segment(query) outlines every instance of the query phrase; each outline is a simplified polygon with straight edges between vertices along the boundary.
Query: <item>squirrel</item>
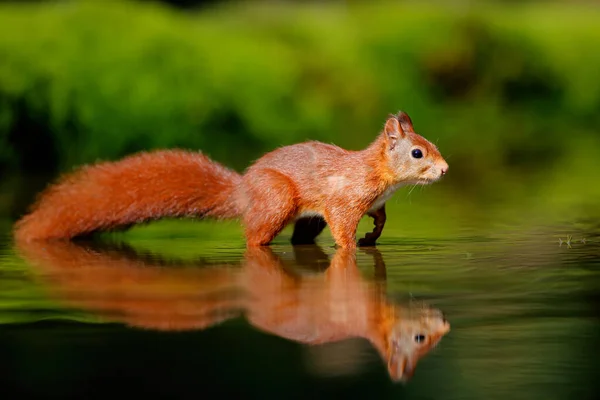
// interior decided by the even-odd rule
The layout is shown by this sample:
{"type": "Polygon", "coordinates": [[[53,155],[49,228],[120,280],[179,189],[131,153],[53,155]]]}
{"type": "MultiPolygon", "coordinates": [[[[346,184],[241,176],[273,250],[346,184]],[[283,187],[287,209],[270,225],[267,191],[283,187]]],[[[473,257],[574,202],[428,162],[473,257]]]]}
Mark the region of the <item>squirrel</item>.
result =
{"type": "Polygon", "coordinates": [[[389,115],[382,130],[374,141],[365,149],[357,151],[343,149],[335,145],[312,141],[281,147],[265,154],[246,170],[242,175],[212,160],[202,153],[183,150],[162,150],[138,153],[113,162],[108,161],[85,166],[63,177],[43,191],[28,213],[15,224],[14,236],[19,241],[62,239],[68,240],[107,230],[126,229],[132,225],[168,217],[186,217],[227,219],[240,218],[243,225],[247,248],[268,245],[290,222],[295,224],[291,240],[293,244],[311,244],[328,224],[338,247],[353,249],[359,246],[373,246],[381,234],[386,220],[385,203],[398,188],[410,184],[428,184],[436,181],[448,172],[448,165],[436,146],[415,132],[411,119],[405,112],[400,111],[395,115],[389,115]],[[355,238],[360,219],[366,214],[374,219],[374,229],[357,242],[355,238]]]}
{"type": "MultiPolygon", "coordinates": [[[[294,246],[292,259],[275,254],[270,247],[248,247],[239,263],[168,259],[152,253],[142,253],[127,245],[85,241],[16,242],[16,252],[32,266],[50,296],[67,306],[88,311],[105,320],[124,323],[133,327],[163,331],[182,331],[207,329],[234,318],[244,317],[253,328],[273,335],[310,346],[342,342],[351,338],[364,338],[377,352],[387,366],[388,374],[393,381],[406,383],[412,378],[418,362],[430,352],[451,329],[442,311],[424,304],[402,304],[390,300],[386,294],[386,268],[383,256],[376,248],[365,248],[364,253],[372,255],[376,279],[364,278],[358,266],[356,253],[342,248],[336,249],[331,259],[318,245],[294,246]]],[[[359,363],[362,357],[351,353],[343,354],[345,365],[359,363]]]]}

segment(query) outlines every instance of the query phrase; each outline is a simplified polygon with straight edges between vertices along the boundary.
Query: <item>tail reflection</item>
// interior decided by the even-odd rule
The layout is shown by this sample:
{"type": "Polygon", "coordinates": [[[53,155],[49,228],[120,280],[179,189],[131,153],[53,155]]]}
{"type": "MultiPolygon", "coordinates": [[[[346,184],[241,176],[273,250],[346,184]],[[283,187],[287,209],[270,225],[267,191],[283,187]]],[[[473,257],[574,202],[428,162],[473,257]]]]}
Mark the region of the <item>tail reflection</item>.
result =
{"type": "MultiPolygon", "coordinates": [[[[163,330],[203,329],[243,314],[254,327],[288,339],[307,344],[322,344],[356,337],[365,338],[375,347],[386,362],[392,380],[406,381],[412,377],[416,364],[449,330],[449,325],[439,310],[427,308],[411,308],[389,303],[380,284],[363,279],[357,266],[355,253],[339,249],[330,260],[318,246],[301,246],[294,249],[295,261],[289,264],[267,247],[247,250],[241,266],[228,264],[212,265],[202,262],[178,263],[166,262],[150,255],[142,255],[125,246],[114,246],[68,242],[17,243],[17,248],[25,259],[40,269],[54,295],[72,306],[93,311],[101,317],[139,327],[163,330]],[[298,267],[316,271],[311,274],[297,274],[298,267]]],[[[374,257],[376,275],[385,278],[385,266],[378,250],[370,250],[374,257]]]]}

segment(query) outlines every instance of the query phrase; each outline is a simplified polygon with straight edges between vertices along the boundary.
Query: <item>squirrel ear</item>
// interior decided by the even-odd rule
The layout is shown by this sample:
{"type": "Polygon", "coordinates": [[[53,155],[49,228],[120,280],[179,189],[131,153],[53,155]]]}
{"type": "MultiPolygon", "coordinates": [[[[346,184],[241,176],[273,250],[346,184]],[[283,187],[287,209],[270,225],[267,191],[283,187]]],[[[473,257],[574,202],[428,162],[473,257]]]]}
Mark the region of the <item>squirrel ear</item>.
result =
{"type": "Polygon", "coordinates": [[[400,124],[404,132],[415,132],[413,126],[412,122],[409,116],[405,112],[401,111],[399,111],[396,116],[396,117],[400,124]]]}
{"type": "Polygon", "coordinates": [[[384,135],[386,140],[389,145],[390,150],[393,150],[397,143],[399,139],[404,137],[405,135],[403,128],[398,118],[394,115],[390,115],[385,124],[384,131],[384,135]]]}

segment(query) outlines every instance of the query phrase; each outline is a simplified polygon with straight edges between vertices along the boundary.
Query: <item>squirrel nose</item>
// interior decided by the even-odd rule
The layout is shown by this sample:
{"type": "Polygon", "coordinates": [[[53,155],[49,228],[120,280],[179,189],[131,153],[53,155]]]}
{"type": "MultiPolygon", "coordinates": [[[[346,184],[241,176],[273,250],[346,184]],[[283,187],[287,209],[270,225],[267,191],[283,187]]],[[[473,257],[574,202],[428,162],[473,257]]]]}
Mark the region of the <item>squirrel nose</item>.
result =
{"type": "Polygon", "coordinates": [[[440,160],[439,164],[438,164],[441,168],[440,167],[441,175],[442,176],[443,176],[447,173],[448,169],[448,165],[446,161],[445,163],[445,160],[440,160]]]}

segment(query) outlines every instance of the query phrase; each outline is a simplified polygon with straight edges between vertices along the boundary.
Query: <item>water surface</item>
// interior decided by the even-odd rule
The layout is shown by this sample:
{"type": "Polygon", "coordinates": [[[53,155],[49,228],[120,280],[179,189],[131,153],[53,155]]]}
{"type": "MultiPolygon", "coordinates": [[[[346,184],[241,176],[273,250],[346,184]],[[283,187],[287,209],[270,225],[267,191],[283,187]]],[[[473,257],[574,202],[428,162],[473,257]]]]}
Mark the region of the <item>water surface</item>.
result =
{"type": "MultiPolygon", "coordinates": [[[[290,246],[288,229],[269,248],[256,252],[246,251],[238,223],[164,221],[90,242],[25,245],[11,242],[9,221],[4,222],[0,258],[0,380],[4,391],[43,398],[97,398],[122,394],[146,397],[213,397],[229,395],[250,398],[380,398],[449,399],[592,399],[598,389],[600,228],[593,213],[579,212],[577,219],[563,213],[513,207],[516,212],[486,216],[485,209],[474,209],[468,215],[448,210],[441,219],[438,207],[414,202],[428,193],[409,198],[404,194],[389,204],[389,222],[376,249],[360,249],[353,255],[335,249],[327,230],[314,246],[290,246]],[[386,354],[384,338],[392,332],[396,335],[395,354],[386,354]],[[430,343],[417,343],[422,333],[430,343]],[[444,330],[444,317],[451,330],[444,330]]],[[[366,218],[359,227],[362,234],[371,228],[366,218]]]]}

